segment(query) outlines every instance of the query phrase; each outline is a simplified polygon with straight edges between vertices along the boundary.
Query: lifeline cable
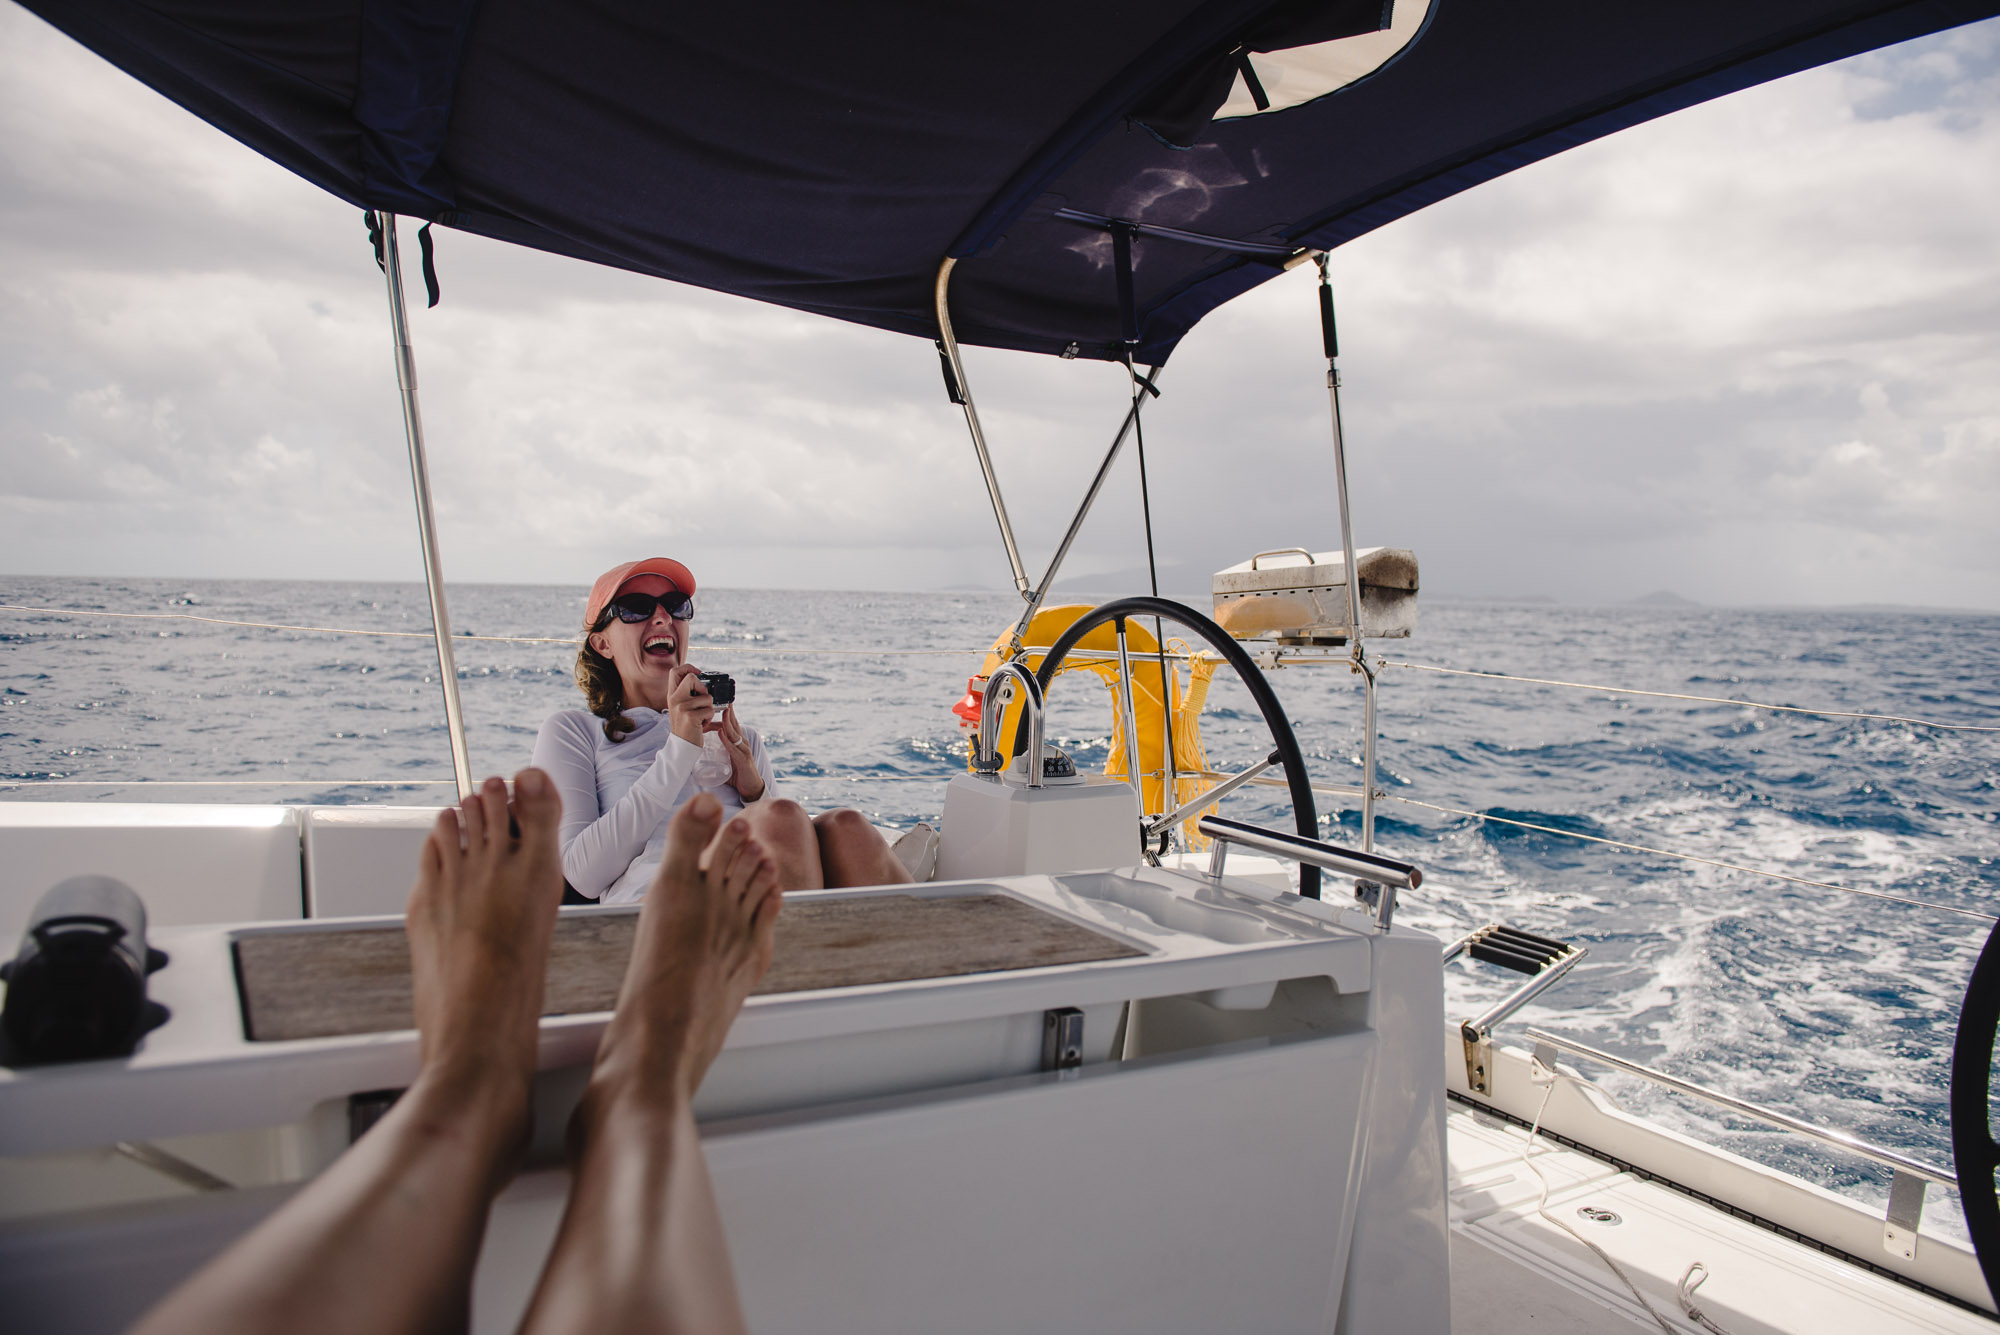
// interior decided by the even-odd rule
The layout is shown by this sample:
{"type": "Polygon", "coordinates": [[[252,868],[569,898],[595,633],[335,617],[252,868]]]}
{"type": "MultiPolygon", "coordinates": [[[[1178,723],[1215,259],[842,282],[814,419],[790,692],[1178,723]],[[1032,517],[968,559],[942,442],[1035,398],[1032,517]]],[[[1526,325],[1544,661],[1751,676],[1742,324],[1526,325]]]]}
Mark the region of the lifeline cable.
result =
{"type": "Polygon", "coordinates": [[[1911,717],[1855,711],[1824,710],[1735,699],[1518,676],[1497,672],[1459,669],[1393,660],[1382,660],[1382,665],[1452,675],[1539,684],[1630,695],[1730,705],[1780,712],[1839,718],[1851,718],[1902,723],[1942,730],[2000,733],[2000,726],[1945,723],[1911,717]]]}
{"type": "MultiPolygon", "coordinates": [[[[0,604],[0,610],[62,616],[157,620],[180,620],[217,625],[307,633],[349,635],[383,638],[414,638],[429,641],[435,637],[429,632],[376,630],[267,623],[210,617],[186,613],[137,613],[0,604]]],[[[830,654],[882,656],[961,656],[983,654],[983,649],[846,649],[817,646],[798,649],[705,643],[689,645],[690,651],[752,653],[783,655],[830,654]]],[[[451,637],[453,642],[481,642],[578,646],[581,638],[482,636],[461,633],[451,637]]]]}

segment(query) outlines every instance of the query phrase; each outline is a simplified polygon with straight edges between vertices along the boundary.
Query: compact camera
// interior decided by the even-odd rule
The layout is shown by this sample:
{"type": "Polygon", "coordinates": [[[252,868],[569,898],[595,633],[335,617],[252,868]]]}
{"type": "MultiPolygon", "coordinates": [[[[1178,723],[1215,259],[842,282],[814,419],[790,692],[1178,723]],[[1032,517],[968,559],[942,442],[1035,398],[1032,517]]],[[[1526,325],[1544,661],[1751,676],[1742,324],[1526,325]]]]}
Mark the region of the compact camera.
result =
{"type": "Polygon", "coordinates": [[[714,706],[719,710],[733,703],[736,693],[736,684],[730,675],[720,672],[702,672],[698,675],[714,706]]]}

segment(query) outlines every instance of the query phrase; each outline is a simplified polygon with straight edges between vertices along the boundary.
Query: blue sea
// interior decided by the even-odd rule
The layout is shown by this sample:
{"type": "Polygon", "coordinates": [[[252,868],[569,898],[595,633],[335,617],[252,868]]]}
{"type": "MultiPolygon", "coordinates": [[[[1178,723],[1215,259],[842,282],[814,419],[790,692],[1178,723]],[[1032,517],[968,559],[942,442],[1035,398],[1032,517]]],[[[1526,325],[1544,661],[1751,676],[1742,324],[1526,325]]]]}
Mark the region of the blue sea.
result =
{"type": "MultiPolygon", "coordinates": [[[[1502,1030],[1503,1040],[1532,1023],[1948,1167],[1947,1082],[1957,1009],[1985,922],[1386,801],[1379,806],[1378,846],[1419,863],[1429,877],[1401,917],[1450,938],[1493,919],[1587,945],[1590,958],[1502,1030]]],[[[59,578],[0,579],[0,601],[19,607],[410,633],[412,638],[0,610],[0,800],[436,804],[449,798],[451,772],[426,600],[419,585],[59,578]]],[[[1380,694],[1382,783],[1399,798],[1987,913],[2000,910],[2000,736],[1386,668],[1380,694]]],[[[1388,659],[1523,676],[1990,726],[2000,723],[2000,616],[1896,611],[1553,606],[1433,602],[1412,639],[1372,644],[1388,659]]],[[[937,819],[945,780],[964,765],[965,738],[949,708],[1019,607],[1010,595],[714,591],[703,595],[693,660],[739,678],[739,714],[763,731],[787,793],[812,806],[853,805],[885,825],[937,819]]],[[[508,773],[527,762],[542,717],[578,702],[571,647],[483,637],[573,637],[582,589],[472,585],[450,591],[455,654],[475,771],[508,773]]],[[[1887,1199],[1884,1172],[1622,1076],[1605,1079],[1626,1106],[1875,1204],[1887,1199]]],[[[1360,694],[1346,670],[1290,667],[1272,676],[1317,782],[1353,783],[1360,763],[1360,694]]],[[[1269,750],[1262,718],[1224,671],[1203,724],[1212,765],[1232,770],[1269,750]]],[[[1102,765],[1111,716],[1095,680],[1071,676],[1054,688],[1052,733],[1085,764],[1102,765]]],[[[1447,1009],[1462,1019],[1505,991],[1511,976],[1462,959],[1448,971],[1447,1009]]],[[[1227,801],[1226,815],[1287,823],[1283,794],[1254,787],[1227,801]]],[[[1327,836],[1352,839],[1359,817],[1321,799],[1327,836]]],[[[1933,1201],[1927,1225],[1959,1233],[1955,1200],[1933,1201]]]]}

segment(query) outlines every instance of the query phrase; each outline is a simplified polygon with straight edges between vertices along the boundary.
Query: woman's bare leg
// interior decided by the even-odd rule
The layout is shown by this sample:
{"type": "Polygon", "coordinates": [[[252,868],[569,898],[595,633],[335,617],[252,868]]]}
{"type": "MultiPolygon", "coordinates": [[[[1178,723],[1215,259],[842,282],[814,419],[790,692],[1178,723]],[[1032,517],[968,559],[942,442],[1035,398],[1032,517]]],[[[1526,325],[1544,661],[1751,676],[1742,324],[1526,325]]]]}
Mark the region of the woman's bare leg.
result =
{"type": "Polygon", "coordinates": [[[412,1332],[463,1328],[468,1314],[470,1282],[491,1200],[510,1175],[525,1144],[545,967],[562,884],[557,838],[560,801],[545,774],[529,768],[516,777],[513,812],[520,834],[510,834],[507,789],[494,777],[458,809],[442,813],[423,850],[407,919],[422,1067],[414,1084],[364,1137],[286,1204],[165,1299],[137,1328],[146,1335],[168,1332],[412,1332]]]}
{"type": "Polygon", "coordinates": [[[797,803],[783,798],[771,798],[751,804],[730,818],[732,822],[745,822],[751,836],[774,862],[780,890],[819,889],[830,883],[822,864],[822,843],[814,819],[797,803]]]}
{"type": "Polygon", "coordinates": [[[692,1096],[750,990],[770,962],[774,921],[781,902],[776,865],[740,817],[723,824],[720,803],[704,794],[685,805],[670,825],[664,861],[642,908],[634,951],[614,1015],[571,1129],[576,1174],[562,1226],[523,1327],[526,1332],[731,1332],[745,1328],[727,1248],[691,1111],[692,1096]]]}
{"type": "Polygon", "coordinates": [[[904,883],[910,879],[907,871],[896,857],[889,843],[860,812],[850,809],[840,809],[820,815],[814,821],[825,884],[831,887],[851,887],[904,883]]]}

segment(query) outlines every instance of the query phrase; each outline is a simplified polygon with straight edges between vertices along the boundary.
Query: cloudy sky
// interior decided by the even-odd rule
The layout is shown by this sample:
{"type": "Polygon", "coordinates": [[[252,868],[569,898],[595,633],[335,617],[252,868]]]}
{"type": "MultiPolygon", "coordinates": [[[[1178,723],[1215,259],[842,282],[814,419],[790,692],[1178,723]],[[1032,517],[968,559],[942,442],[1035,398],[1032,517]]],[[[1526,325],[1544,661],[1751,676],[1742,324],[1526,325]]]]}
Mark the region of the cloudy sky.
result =
{"type": "MultiPolygon", "coordinates": [[[[1638,128],[1477,189],[1348,245],[1335,256],[1358,539],[1415,549],[1431,593],[1615,602],[1663,588],[1713,604],[1903,602],[2000,610],[2000,23],[1987,23],[1805,74],[1638,128]]],[[[0,573],[420,579],[383,293],[356,212],[272,166],[7,4],[0,22],[0,573]]],[[[442,232],[443,305],[412,315],[446,571],[451,580],[581,583],[615,560],[664,551],[724,585],[908,589],[1007,585],[1007,570],[971,451],[927,344],[442,232]]],[[[1209,572],[1267,547],[1338,547],[1311,274],[1301,269],[1212,315],[1175,353],[1147,434],[1156,527],[1170,587],[1201,591],[1209,572]]],[[[1122,370],[971,349],[967,361],[1028,563],[1039,574],[1123,410],[1122,370]]],[[[1144,561],[1131,451],[1075,551],[1070,569],[1112,582],[1144,561]]]]}

